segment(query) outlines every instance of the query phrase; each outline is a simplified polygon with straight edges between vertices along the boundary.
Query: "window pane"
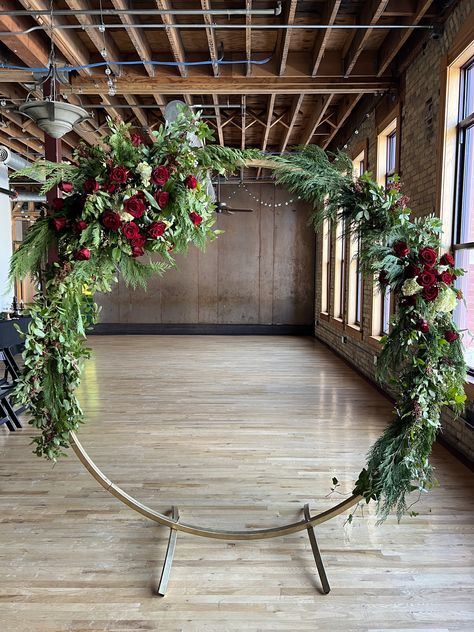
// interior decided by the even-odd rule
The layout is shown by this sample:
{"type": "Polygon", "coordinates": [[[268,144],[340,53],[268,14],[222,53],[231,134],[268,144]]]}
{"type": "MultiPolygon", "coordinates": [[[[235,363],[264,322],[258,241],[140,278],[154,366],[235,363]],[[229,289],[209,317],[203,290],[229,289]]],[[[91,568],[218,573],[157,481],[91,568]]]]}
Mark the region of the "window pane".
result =
{"type": "MultiPolygon", "coordinates": [[[[467,249],[456,251],[456,266],[464,269],[468,272],[465,276],[458,278],[456,285],[463,293],[464,301],[459,301],[456,309],[454,313],[454,318],[456,323],[461,330],[468,330],[474,333],[474,249],[467,249]]],[[[465,356],[468,366],[474,370],[474,340],[465,331],[463,337],[463,342],[465,349],[465,356]]]]}
{"type": "Polygon", "coordinates": [[[395,170],[396,160],[396,132],[394,132],[387,137],[387,146],[386,169],[386,174],[393,174],[395,170]]]}
{"type": "Polygon", "coordinates": [[[463,106],[461,115],[461,119],[465,118],[474,112],[474,63],[470,63],[472,64],[466,68],[464,72],[464,93],[463,106]]]}
{"type": "Polygon", "coordinates": [[[460,197],[459,202],[460,224],[459,239],[459,243],[474,242],[474,125],[461,132],[463,143],[460,148],[461,164],[462,171],[459,185],[460,189],[459,193],[460,197]]]}

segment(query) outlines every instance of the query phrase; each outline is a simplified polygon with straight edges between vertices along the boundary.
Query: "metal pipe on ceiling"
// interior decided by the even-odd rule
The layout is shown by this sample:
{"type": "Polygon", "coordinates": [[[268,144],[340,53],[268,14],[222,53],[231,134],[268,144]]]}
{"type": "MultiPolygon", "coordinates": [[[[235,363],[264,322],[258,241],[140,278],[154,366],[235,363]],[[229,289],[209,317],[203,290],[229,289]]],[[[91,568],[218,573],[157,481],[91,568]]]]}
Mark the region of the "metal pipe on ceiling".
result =
{"type": "MultiPolygon", "coordinates": [[[[84,109],[106,109],[112,107],[115,109],[129,109],[132,107],[128,104],[113,104],[113,106],[106,104],[83,104],[84,109]]],[[[188,107],[195,109],[240,109],[242,105],[208,105],[202,104],[200,105],[193,105],[188,107]]],[[[145,109],[159,109],[159,106],[156,104],[143,104],[137,103],[136,106],[145,109]]],[[[206,115],[205,115],[200,117],[205,119],[206,115]]]]}
{"type": "MultiPolygon", "coordinates": [[[[435,30],[435,25],[380,24],[284,24],[226,24],[205,24],[170,24],[166,23],[150,24],[121,24],[91,24],[55,25],[54,30],[83,30],[96,29],[102,31],[108,29],[140,30],[145,29],[173,29],[192,30],[196,29],[229,30],[323,30],[435,30]]],[[[46,24],[31,27],[21,31],[0,31],[0,37],[21,36],[39,30],[49,31],[51,27],[46,24]]]]}
{"type": "Polygon", "coordinates": [[[240,16],[280,16],[282,9],[281,2],[277,2],[275,8],[269,9],[210,9],[206,10],[190,9],[171,9],[167,10],[155,9],[85,9],[73,10],[69,9],[39,10],[12,10],[0,11],[0,17],[30,17],[49,16],[53,15],[53,17],[59,16],[74,17],[79,15],[94,16],[119,16],[133,15],[156,16],[183,16],[187,15],[204,16],[221,16],[225,17],[240,16]]]}
{"type": "MultiPolygon", "coordinates": [[[[33,167],[33,163],[25,159],[19,155],[13,152],[7,147],[3,145],[0,145],[0,164],[8,167],[15,171],[19,171],[29,167],[33,167]]],[[[44,182],[44,177],[43,179],[36,177],[31,176],[31,179],[35,180],[39,182],[44,182]]]]}

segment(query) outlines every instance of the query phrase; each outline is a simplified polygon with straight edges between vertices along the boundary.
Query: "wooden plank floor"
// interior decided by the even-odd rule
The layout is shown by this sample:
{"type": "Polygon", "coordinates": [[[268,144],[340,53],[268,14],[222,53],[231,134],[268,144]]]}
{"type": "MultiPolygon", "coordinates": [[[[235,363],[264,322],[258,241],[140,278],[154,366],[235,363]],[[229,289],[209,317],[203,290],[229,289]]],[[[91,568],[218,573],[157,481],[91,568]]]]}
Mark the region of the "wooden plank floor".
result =
{"type": "MultiPolygon", "coordinates": [[[[342,516],[316,530],[333,592],[322,596],[306,533],[274,540],[226,543],[180,534],[167,597],[154,596],[168,537],[167,530],[136,515],[102,490],[72,455],[53,467],[31,455],[30,429],[12,435],[0,427],[0,628],[1,632],[158,631],[162,632],[305,631],[344,631],[421,630],[437,632],[474,630],[473,570],[474,548],[473,474],[438,445],[434,458],[441,486],[415,507],[421,514],[398,525],[394,519],[377,528],[372,508],[349,526],[342,516]]],[[[319,511],[339,500],[327,497],[334,474],[340,479],[342,491],[350,491],[367,450],[389,419],[390,405],[375,390],[318,342],[307,338],[279,337],[125,337],[91,337],[95,357],[86,366],[81,399],[88,421],[78,434],[87,450],[113,481],[162,512],[177,504],[185,521],[227,528],[271,526],[299,518],[305,501],[319,511]]]]}

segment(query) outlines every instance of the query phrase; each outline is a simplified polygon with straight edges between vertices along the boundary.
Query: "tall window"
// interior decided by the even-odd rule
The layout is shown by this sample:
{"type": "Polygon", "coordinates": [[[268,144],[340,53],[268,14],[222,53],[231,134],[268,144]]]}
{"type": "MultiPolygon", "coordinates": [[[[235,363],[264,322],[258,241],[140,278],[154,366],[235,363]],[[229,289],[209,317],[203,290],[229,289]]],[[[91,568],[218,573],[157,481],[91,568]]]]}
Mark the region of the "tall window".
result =
{"type": "Polygon", "coordinates": [[[335,273],[334,296],[334,317],[339,319],[344,320],[345,310],[344,292],[345,290],[345,254],[346,244],[343,221],[338,221],[336,228],[335,257],[335,273]]]}
{"type": "MultiPolygon", "coordinates": [[[[377,181],[380,186],[388,186],[397,169],[397,154],[398,150],[397,143],[397,120],[395,117],[379,134],[377,140],[377,181]]],[[[383,295],[376,293],[374,297],[373,306],[372,332],[375,336],[388,334],[390,326],[390,319],[392,307],[392,298],[390,287],[386,287],[383,295]]]]}
{"type": "Polygon", "coordinates": [[[385,185],[388,186],[395,173],[396,167],[396,145],[397,141],[396,132],[396,128],[387,136],[386,143],[386,158],[385,181],[385,185]]]}
{"type": "Polygon", "coordinates": [[[321,312],[325,313],[329,313],[330,282],[331,243],[331,235],[330,220],[325,219],[323,223],[322,255],[322,266],[321,270],[322,274],[322,285],[321,308],[321,312]]]}
{"type": "MultiPolygon", "coordinates": [[[[459,279],[458,286],[463,292],[465,303],[461,301],[456,309],[455,318],[459,328],[474,331],[474,58],[471,58],[460,71],[459,111],[457,129],[457,167],[455,201],[454,248],[456,256],[456,266],[464,268],[468,273],[459,279]]],[[[463,339],[466,353],[466,359],[470,372],[474,374],[474,342],[469,335],[465,335],[463,339]]]]}
{"type": "MultiPolygon", "coordinates": [[[[363,285],[359,254],[360,246],[360,239],[357,235],[353,235],[351,239],[350,248],[349,277],[348,323],[360,328],[362,315],[362,287],[363,285]]],[[[359,177],[365,172],[365,153],[363,150],[353,161],[354,179],[359,177]]]]}

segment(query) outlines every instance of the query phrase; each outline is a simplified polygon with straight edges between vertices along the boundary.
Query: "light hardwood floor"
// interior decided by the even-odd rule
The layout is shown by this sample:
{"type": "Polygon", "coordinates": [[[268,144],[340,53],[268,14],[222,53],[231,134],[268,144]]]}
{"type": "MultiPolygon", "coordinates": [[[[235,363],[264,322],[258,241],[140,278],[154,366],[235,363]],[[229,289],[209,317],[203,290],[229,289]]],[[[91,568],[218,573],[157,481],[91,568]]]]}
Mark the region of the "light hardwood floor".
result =
{"type": "MultiPolygon", "coordinates": [[[[473,474],[438,445],[433,456],[441,485],[415,507],[421,514],[398,525],[393,517],[377,528],[372,507],[348,526],[342,516],[316,530],[333,592],[323,597],[305,532],[273,540],[227,543],[180,534],[167,597],[154,597],[169,532],[131,512],[99,487],[72,454],[54,468],[30,454],[29,429],[12,435],[0,427],[0,631],[5,632],[129,632],[340,631],[424,630],[431,632],[474,631],[473,569],[474,541],[473,474]]],[[[327,498],[333,476],[340,478],[342,491],[350,491],[367,450],[390,418],[390,405],[381,395],[318,342],[308,338],[272,337],[91,337],[95,357],[86,366],[81,399],[88,421],[78,435],[94,460],[115,483],[162,512],[177,504],[185,521],[227,528],[267,527],[300,518],[305,501],[318,511],[333,505],[340,497],[327,498]]]]}

